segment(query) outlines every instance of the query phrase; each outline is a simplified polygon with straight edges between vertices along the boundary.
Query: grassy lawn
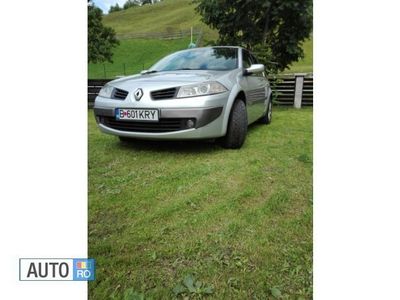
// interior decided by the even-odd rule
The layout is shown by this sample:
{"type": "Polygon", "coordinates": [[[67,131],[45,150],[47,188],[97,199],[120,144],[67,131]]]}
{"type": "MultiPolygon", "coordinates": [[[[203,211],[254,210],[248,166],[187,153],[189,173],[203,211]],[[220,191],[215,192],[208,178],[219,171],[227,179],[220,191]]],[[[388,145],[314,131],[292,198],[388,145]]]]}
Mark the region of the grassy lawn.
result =
{"type": "Polygon", "coordinates": [[[244,147],[239,150],[226,150],[208,142],[154,142],[138,141],[132,144],[121,144],[117,138],[100,133],[96,127],[93,111],[89,111],[89,256],[97,260],[97,279],[89,284],[89,299],[134,299],[141,294],[147,299],[169,299],[186,295],[193,299],[207,297],[214,299],[273,299],[281,294],[284,299],[312,299],[312,109],[275,108],[272,125],[268,126],[258,124],[251,126],[244,147]]]}

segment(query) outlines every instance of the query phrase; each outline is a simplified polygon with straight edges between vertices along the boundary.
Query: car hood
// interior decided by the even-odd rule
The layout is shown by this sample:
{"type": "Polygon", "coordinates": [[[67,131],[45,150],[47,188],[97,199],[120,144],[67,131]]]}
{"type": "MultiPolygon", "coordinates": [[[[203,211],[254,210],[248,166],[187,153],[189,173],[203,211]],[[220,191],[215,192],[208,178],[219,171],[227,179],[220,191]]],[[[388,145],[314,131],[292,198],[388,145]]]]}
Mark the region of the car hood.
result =
{"type": "Polygon", "coordinates": [[[109,84],[113,86],[127,91],[131,91],[137,88],[140,88],[148,90],[152,90],[168,88],[208,81],[218,81],[229,75],[231,71],[221,71],[199,70],[194,71],[192,70],[174,71],[160,72],[141,75],[140,74],[126,77],[111,81],[109,84]]]}

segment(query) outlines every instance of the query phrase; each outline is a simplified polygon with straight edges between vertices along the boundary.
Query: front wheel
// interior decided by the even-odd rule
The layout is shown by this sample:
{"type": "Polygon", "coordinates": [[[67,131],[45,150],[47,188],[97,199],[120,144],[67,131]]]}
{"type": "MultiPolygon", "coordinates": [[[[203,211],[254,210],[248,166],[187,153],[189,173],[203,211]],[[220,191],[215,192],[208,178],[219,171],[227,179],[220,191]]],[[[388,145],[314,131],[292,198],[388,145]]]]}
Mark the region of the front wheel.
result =
{"type": "Polygon", "coordinates": [[[240,148],[243,144],[245,140],[247,132],[247,113],[245,104],[243,100],[237,99],[233,105],[229,118],[228,126],[226,135],[221,139],[222,145],[225,148],[235,149],[240,148]]]}
{"type": "Polygon", "coordinates": [[[263,124],[270,124],[272,120],[272,100],[270,100],[268,104],[267,110],[265,115],[262,117],[261,117],[259,121],[263,124]]]}

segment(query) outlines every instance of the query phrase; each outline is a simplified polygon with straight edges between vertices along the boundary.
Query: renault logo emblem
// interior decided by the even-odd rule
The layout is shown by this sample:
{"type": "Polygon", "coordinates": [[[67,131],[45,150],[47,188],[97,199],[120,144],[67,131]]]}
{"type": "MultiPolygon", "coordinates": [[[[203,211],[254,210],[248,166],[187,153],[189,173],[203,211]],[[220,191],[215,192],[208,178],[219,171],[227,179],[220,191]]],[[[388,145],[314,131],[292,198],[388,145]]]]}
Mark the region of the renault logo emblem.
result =
{"type": "Polygon", "coordinates": [[[134,95],[135,99],[138,101],[140,100],[143,95],[143,90],[140,88],[139,88],[135,90],[134,95]]]}

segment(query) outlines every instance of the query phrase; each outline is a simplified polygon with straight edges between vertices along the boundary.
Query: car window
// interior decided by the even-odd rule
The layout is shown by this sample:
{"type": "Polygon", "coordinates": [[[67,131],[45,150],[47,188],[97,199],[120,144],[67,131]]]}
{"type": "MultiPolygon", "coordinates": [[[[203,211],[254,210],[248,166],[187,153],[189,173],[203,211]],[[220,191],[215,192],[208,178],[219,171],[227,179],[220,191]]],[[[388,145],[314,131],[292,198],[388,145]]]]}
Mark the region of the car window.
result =
{"type": "Polygon", "coordinates": [[[162,59],[153,66],[152,66],[150,70],[163,71],[186,70],[231,70],[238,67],[238,49],[236,48],[212,47],[214,48],[196,48],[174,53],[162,59]]]}
{"type": "Polygon", "coordinates": [[[245,50],[242,51],[243,58],[242,56],[243,67],[246,68],[250,67],[252,63],[252,62],[249,52],[245,50]]]}

